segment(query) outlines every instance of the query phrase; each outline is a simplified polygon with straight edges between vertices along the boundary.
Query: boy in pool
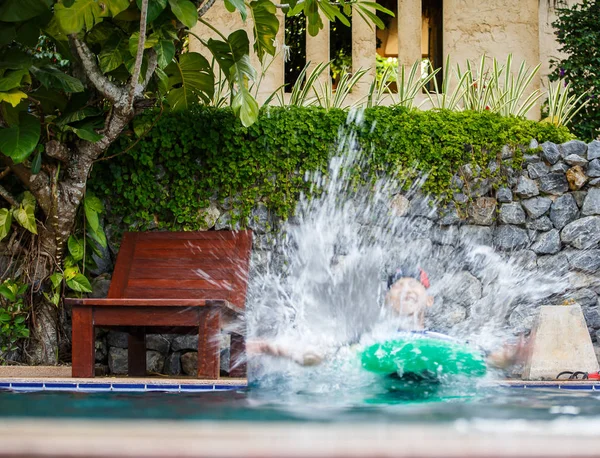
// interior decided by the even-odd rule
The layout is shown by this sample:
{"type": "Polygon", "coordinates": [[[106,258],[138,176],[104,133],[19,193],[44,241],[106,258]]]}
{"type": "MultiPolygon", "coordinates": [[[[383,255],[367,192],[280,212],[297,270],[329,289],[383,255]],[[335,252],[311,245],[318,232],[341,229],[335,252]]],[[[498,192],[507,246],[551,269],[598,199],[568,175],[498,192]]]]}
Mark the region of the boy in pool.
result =
{"type": "MultiPolygon", "coordinates": [[[[434,299],[427,291],[430,285],[426,272],[422,269],[405,266],[399,269],[388,278],[385,303],[392,315],[403,322],[401,330],[421,332],[435,338],[452,339],[451,337],[425,330],[425,311],[434,304],[434,299]]],[[[251,341],[247,343],[247,355],[268,355],[290,359],[303,366],[310,366],[319,364],[324,360],[325,356],[310,352],[298,357],[293,355],[288,349],[263,341],[251,341]]],[[[487,363],[491,366],[503,369],[515,364],[523,362],[527,356],[528,348],[524,339],[520,338],[516,345],[506,345],[499,351],[487,355],[487,363]]]]}

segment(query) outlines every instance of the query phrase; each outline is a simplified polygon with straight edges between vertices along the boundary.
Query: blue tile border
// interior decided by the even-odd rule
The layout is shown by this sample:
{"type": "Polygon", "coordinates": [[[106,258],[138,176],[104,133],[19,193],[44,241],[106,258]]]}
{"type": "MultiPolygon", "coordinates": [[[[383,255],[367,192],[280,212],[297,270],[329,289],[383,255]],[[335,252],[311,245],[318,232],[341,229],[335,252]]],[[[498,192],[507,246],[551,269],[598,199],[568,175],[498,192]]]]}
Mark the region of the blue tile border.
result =
{"type": "Polygon", "coordinates": [[[247,388],[246,384],[236,385],[211,384],[169,383],[128,383],[124,381],[112,381],[108,383],[76,382],[58,381],[38,382],[27,382],[19,381],[12,382],[4,380],[0,382],[0,390],[6,390],[27,392],[42,391],[85,392],[85,393],[104,392],[124,393],[137,392],[144,392],[192,393],[222,391],[233,391],[247,388]]]}

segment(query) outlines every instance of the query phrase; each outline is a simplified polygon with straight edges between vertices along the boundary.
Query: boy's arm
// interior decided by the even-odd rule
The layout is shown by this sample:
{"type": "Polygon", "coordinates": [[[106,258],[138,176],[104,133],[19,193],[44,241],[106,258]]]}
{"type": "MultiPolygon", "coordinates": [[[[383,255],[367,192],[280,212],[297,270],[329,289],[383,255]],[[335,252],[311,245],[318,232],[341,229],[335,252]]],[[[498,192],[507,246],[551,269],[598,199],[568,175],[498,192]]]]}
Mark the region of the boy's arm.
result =
{"type": "Polygon", "coordinates": [[[525,363],[529,357],[531,349],[531,339],[527,339],[523,336],[521,336],[516,344],[506,344],[500,349],[488,355],[487,360],[488,365],[501,369],[505,369],[512,366],[525,363]]]}
{"type": "Polygon", "coordinates": [[[302,366],[313,366],[323,363],[324,357],[313,352],[307,352],[301,355],[295,355],[287,349],[280,345],[278,345],[261,340],[255,340],[246,342],[246,351],[249,356],[266,355],[288,359],[293,361],[302,366]]]}

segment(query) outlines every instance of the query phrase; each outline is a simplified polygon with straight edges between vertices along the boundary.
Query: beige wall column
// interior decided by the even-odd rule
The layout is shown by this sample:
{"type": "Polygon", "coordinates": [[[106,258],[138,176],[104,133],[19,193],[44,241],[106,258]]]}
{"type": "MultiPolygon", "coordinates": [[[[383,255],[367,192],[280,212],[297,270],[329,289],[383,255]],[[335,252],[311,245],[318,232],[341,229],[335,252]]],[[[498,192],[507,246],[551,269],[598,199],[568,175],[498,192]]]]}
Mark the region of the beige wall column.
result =
{"type": "MultiPolygon", "coordinates": [[[[317,64],[330,61],[330,22],[321,14],[321,18],[323,22],[323,29],[320,30],[317,36],[313,37],[306,31],[306,61],[311,63],[308,70],[309,74],[317,64]]],[[[325,84],[330,78],[330,73],[326,70],[321,73],[319,78],[320,84],[325,84]]]]}
{"type": "Polygon", "coordinates": [[[369,69],[366,75],[357,83],[350,96],[350,100],[353,102],[360,100],[367,95],[369,87],[376,74],[376,34],[374,26],[363,19],[356,10],[357,6],[353,6],[354,11],[352,15],[352,27],[351,31],[352,37],[352,72],[356,72],[360,69],[369,69]]]}
{"type": "Polygon", "coordinates": [[[398,25],[398,55],[399,65],[412,66],[415,61],[420,61],[422,56],[422,0],[398,0],[398,9],[397,13],[398,25]]]}

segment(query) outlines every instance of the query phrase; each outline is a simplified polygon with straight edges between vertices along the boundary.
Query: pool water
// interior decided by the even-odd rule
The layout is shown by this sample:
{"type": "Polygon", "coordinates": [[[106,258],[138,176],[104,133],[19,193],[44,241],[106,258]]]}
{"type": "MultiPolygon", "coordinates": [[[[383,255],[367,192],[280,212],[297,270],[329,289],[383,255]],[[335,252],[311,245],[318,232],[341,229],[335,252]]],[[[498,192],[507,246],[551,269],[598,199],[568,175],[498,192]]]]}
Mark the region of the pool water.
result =
{"type": "Polygon", "coordinates": [[[283,422],[292,421],[329,423],[333,422],[390,423],[444,423],[462,420],[507,420],[546,421],[577,416],[578,419],[600,419],[600,396],[599,392],[546,389],[523,389],[508,387],[452,387],[419,385],[400,387],[393,390],[353,393],[332,393],[300,392],[284,394],[252,387],[238,391],[191,393],[113,393],[39,392],[24,393],[5,391],[0,392],[0,418],[15,417],[37,418],[138,419],[283,422]]]}

